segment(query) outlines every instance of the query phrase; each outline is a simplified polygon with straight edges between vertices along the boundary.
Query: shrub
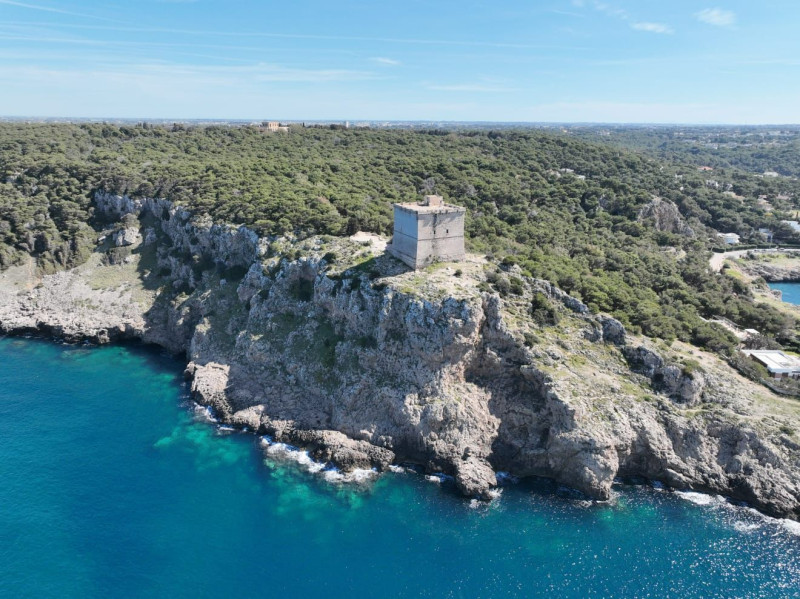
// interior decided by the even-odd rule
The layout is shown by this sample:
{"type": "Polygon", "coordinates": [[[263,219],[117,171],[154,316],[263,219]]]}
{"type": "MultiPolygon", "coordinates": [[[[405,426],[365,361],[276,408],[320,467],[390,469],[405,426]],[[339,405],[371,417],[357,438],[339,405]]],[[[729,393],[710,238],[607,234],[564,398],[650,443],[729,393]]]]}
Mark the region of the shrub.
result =
{"type": "Polygon", "coordinates": [[[560,317],[558,312],[548,297],[540,291],[536,291],[533,296],[531,303],[531,315],[535,322],[542,326],[553,326],[559,323],[560,317]]]}
{"type": "Polygon", "coordinates": [[[540,342],[540,338],[533,333],[527,332],[524,335],[524,342],[525,346],[530,348],[533,347],[540,342]]]}

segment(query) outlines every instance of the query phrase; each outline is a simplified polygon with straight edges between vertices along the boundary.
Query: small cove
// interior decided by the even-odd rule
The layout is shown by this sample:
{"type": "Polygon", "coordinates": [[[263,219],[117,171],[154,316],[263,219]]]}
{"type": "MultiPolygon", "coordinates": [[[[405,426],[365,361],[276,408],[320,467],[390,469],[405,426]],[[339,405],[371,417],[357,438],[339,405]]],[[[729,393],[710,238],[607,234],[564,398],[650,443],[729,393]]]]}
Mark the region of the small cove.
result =
{"type": "Polygon", "coordinates": [[[778,290],[782,292],[782,301],[796,305],[800,305],[800,282],[777,282],[775,283],[769,283],[769,287],[774,290],[778,290]]]}

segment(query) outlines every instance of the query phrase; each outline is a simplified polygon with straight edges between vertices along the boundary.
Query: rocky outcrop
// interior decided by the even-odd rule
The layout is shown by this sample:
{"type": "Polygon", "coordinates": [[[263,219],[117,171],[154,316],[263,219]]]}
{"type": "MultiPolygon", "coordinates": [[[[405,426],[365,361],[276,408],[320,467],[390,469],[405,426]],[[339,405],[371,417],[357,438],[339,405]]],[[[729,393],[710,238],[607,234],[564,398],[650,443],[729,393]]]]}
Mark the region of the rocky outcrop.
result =
{"type": "Polygon", "coordinates": [[[30,264],[6,269],[0,280],[0,333],[19,333],[43,334],[68,341],[86,341],[101,343],[143,338],[146,332],[146,320],[141,307],[133,298],[130,288],[100,289],[93,287],[83,268],[49,275],[38,281],[21,274],[32,269],[30,264]],[[14,285],[15,278],[24,284],[14,285]]]}
{"type": "Polygon", "coordinates": [[[656,197],[652,201],[642,207],[639,212],[638,217],[639,222],[650,222],[656,230],[669,233],[673,233],[688,236],[694,236],[694,231],[686,222],[683,218],[677,206],[673,202],[656,197]]]}
{"type": "Polygon", "coordinates": [[[608,343],[620,346],[625,345],[627,339],[625,329],[621,322],[611,317],[604,315],[598,315],[592,323],[592,326],[586,330],[585,337],[590,340],[596,342],[602,341],[608,343]]]}
{"type": "Polygon", "coordinates": [[[701,402],[705,384],[705,379],[702,373],[682,365],[666,362],[659,354],[644,346],[627,346],[623,348],[623,353],[633,370],[642,374],[651,380],[653,387],[671,398],[690,407],[695,406],[701,402]]]}
{"type": "MultiPolygon", "coordinates": [[[[0,330],[8,332],[36,330],[99,342],[134,336],[186,354],[193,395],[223,420],[287,443],[302,445],[317,459],[334,462],[344,469],[385,468],[393,462],[414,462],[429,471],[450,474],[463,494],[486,497],[497,483],[495,471],[550,477],[595,498],[608,499],[616,476],[637,476],[660,480],[677,487],[712,491],[745,500],[775,515],[800,517],[800,447],[772,416],[759,413],[753,397],[756,387],[710,356],[702,366],[667,355],[649,340],[630,337],[619,320],[591,314],[586,306],[544,280],[524,279],[522,289],[504,298],[485,289],[485,263],[464,264],[462,277],[453,277],[443,268],[418,276],[386,255],[371,255],[362,245],[341,240],[263,240],[246,228],[216,225],[160,200],[137,200],[100,193],[97,210],[109,218],[139,216],[146,238],[126,247],[135,262],[112,266],[93,265],[41,279],[38,288],[8,290],[0,308],[0,330]],[[536,323],[530,316],[532,301],[542,306],[542,296],[560,316],[549,323],[536,323]],[[125,271],[133,278],[100,290],[97,281],[125,271]],[[89,296],[95,303],[78,307],[89,296]]],[[[761,406],[770,394],[759,388],[761,406]]]]}
{"type": "Polygon", "coordinates": [[[136,244],[141,238],[138,227],[129,227],[119,230],[114,236],[114,243],[116,247],[130,246],[136,244]]]}
{"type": "Polygon", "coordinates": [[[791,253],[786,255],[784,259],[777,262],[773,260],[777,255],[771,252],[769,253],[764,253],[764,259],[759,259],[759,253],[752,253],[753,259],[743,258],[738,261],[738,265],[751,277],[760,277],[769,282],[795,282],[800,281],[800,253],[791,253]]]}

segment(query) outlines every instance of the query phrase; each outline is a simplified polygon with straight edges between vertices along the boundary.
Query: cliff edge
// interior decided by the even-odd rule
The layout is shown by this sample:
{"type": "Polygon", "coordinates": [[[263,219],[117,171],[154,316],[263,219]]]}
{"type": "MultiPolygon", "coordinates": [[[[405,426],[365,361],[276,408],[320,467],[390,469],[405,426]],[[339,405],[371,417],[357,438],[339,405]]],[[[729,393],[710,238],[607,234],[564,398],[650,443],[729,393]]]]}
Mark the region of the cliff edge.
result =
{"type": "Polygon", "coordinates": [[[615,477],[646,477],[676,487],[719,493],[745,501],[774,515],[800,519],[800,406],[739,376],[716,357],[692,347],[630,336],[614,318],[591,314],[582,303],[544,281],[528,278],[473,256],[463,263],[434,265],[423,271],[412,271],[383,251],[383,242],[368,235],[358,238],[261,239],[250,230],[211,223],[167,202],[97,194],[97,211],[107,219],[94,254],[80,268],[40,277],[30,263],[0,273],[0,330],[7,333],[39,332],[65,339],[102,343],[136,338],[186,354],[193,393],[199,402],[213,407],[222,419],[308,448],[314,457],[350,469],[369,467],[381,470],[396,462],[411,462],[452,475],[462,493],[484,497],[497,484],[496,472],[550,477],[593,498],[607,499],[615,477]]]}

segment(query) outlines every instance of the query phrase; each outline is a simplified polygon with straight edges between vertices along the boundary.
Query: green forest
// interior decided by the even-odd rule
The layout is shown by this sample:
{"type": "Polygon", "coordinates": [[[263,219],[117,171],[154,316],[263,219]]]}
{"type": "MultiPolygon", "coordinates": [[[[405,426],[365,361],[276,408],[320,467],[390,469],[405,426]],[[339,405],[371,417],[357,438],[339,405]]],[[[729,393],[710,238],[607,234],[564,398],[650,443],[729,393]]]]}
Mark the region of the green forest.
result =
{"type": "Polygon", "coordinates": [[[641,150],[661,159],[676,160],[701,166],[710,166],[716,168],[734,168],[758,174],[770,171],[788,177],[800,177],[800,129],[797,125],[724,127],[702,126],[683,127],[677,126],[634,126],[617,125],[606,127],[571,127],[570,132],[583,139],[600,140],[636,150],[641,150]]]}
{"type": "MultiPolygon", "coordinates": [[[[418,200],[425,193],[443,194],[447,201],[467,207],[468,250],[489,256],[501,269],[517,264],[524,275],[548,279],[595,310],[613,314],[631,330],[667,340],[680,339],[717,351],[731,352],[736,340],[704,318],[723,315],[744,327],[756,328],[785,345],[795,345],[795,322],[772,308],[753,305],[748,288],[737,280],[708,272],[708,256],[721,246],[715,232],[739,232],[744,243],[761,243],[757,228],[770,227],[780,242],[800,242],[780,221],[791,216],[800,193],[798,182],[790,177],[762,177],[729,159],[715,162],[714,172],[699,171],[691,151],[659,151],[645,131],[634,144],[630,131],[607,141],[597,132],[524,129],[478,130],[346,129],[342,127],[292,127],[289,133],[266,133],[254,126],[225,126],[74,124],[0,123],[0,266],[8,266],[27,253],[36,256],[43,270],[73,266],[86,258],[97,236],[91,198],[99,189],[130,196],[167,198],[220,222],[249,225],[263,235],[346,235],[362,230],[391,235],[393,202],[418,200]],[[642,211],[656,197],[675,203],[682,215],[683,231],[658,225],[642,211]]],[[[499,290],[513,294],[514,285],[499,290]]],[[[787,160],[786,173],[796,167],[787,160]]]]}

